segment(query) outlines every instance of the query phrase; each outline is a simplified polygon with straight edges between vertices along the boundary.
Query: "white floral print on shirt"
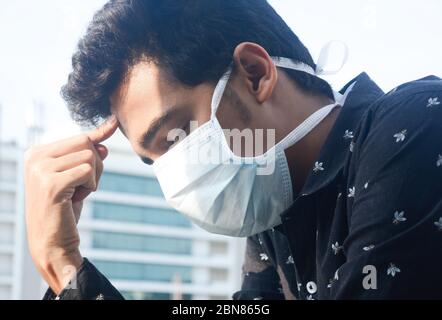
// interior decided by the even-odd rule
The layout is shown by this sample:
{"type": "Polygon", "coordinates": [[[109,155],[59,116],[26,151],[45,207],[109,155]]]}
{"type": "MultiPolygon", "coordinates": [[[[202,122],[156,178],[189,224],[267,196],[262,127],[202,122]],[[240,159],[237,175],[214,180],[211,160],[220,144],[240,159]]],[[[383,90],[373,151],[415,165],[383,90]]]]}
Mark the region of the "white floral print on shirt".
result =
{"type": "Polygon", "coordinates": [[[314,166],[313,172],[314,171],[316,173],[322,171],[324,171],[323,162],[316,162],[314,166]]]}
{"type": "Polygon", "coordinates": [[[397,225],[398,224],[401,222],[403,222],[407,220],[407,218],[403,215],[405,215],[404,211],[398,212],[400,211],[396,211],[394,214],[393,224],[397,225]]]}
{"type": "Polygon", "coordinates": [[[348,197],[350,197],[348,198],[355,197],[355,188],[354,186],[350,188],[349,189],[348,197]]]}
{"type": "Polygon", "coordinates": [[[286,263],[287,264],[294,264],[294,260],[291,254],[290,256],[288,256],[286,263]]]}
{"type": "Polygon", "coordinates": [[[363,246],[363,250],[365,251],[369,251],[373,249],[374,249],[375,245],[372,244],[364,247],[363,246]]]}
{"type": "Polygon", "coordinates": [[[398,133],[394,134],[394,136],[392,136],[396,139],[396,143],[403,142],[405,140],[407,132],[407,130],[405,129],[398,133]]]}
{"type": "Polygon", "coordinates": [[[263,261],[268,261],[269,259],[268,255],[265,253],[260,253],[260,259],[263,261]]]}
{"type": "Polygon", "coordinates": [[[336,255],[342,250],[342,246],[340,246],[338,242],[335,243],[331,245],[333,246],[331,246],[334,253],[336,255]]]}
{"type": "Polygon", "coordinates": [[[440,101],[438,101],[438,97],[433,97],[435,98],[429,98],[428,102],[427,107],[432,107],[438,105],[440,105],[440,101]]]}
{"type": "Polygon", "coordinates": [[[352,131],[346,130],[343,137],[345,139],[353,139],[354,137],[354,133],[352,131]]]}
{"type": "Polygon", "coordinates": [[[387,270],[387,275],[392,275],[390,276],[395,277],[396,273],[400,273],[401,271],[395,264],[391,263],[390,262],[389,268],[387,270]]]}

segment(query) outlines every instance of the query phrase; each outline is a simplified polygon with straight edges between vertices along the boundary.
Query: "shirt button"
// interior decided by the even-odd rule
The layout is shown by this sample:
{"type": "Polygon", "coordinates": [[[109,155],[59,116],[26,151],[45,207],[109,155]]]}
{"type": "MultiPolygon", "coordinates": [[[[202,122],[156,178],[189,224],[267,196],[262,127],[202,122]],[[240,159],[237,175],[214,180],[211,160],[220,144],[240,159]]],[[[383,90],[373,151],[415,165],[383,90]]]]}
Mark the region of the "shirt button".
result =
{"type": "Polygon", "coordinates": [[[315,282],[311,281],[307,283],[306,287],[309,294],[315,294],[317,291],[317,286],[315,282]]]}

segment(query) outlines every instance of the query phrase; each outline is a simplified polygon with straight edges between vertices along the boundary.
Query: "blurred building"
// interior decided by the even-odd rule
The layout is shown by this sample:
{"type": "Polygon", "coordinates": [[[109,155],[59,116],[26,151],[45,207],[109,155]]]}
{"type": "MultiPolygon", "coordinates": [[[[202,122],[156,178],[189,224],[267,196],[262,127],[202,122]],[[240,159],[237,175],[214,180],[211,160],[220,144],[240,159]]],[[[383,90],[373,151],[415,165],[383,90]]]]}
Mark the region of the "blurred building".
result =
{"type": "MultiPolygon", "coordinates": [[[[22,287],[26,276],[30,274],[24,271],[24,256],[25,250],[24,223],[23,188],[21,171],[22,165],[22,154],[21,149],[14,144],[10,143],[6,144],[0,144],[0,299],[18,299],[22,297],[22,287]]],[[[39,288],[34,286],[34,292],[39,288]]],[[[35,270],[33,275],[37,276],[35,270]]]]}
{"type": "Polygon", "coordinates": [[[12,298],[13,285],[15,276],[14,269],[14,262],[17,260],[13,253],[20,251],[15,245],[15,231],[17,223],[17,207],[18,203],[16,195],[17,191],[17,176],[16,149],[11,145],[1,145],[0,148],[0,232],[0,299],[8,299],[12,298]]]}
{"type": "MultiPolygon", "coordinates": [[[[128,299],[230,299],[232,293],[239,288],[244,245],[244,240],[212,235],[196,227],[166,204],[158,183],[149,167],[144,164],[125,146],[121,137],[110,140],[110,154],[105,164],[105,171],[101,179],[99,191],[91,195],[85,202],[79,226],[81,238],[81,253],[94,263],[128,299]]],[[[22,171],[22,149],[12,145],[2,145],[0,155],[0,299],[40,299],[46,286],[37,274],[27,251],[25,236],[24,219],[22,171]]]]}

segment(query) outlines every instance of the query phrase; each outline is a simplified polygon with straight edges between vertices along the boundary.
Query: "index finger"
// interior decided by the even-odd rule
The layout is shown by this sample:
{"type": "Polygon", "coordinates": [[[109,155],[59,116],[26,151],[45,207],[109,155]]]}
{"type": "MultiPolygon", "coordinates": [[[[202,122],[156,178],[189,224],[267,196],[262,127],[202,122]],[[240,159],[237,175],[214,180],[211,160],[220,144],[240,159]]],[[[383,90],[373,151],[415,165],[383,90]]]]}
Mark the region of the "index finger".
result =
{"type": "Polygon", "coordinates": [[[93,144],[97,144],[102,142],[106,140],[112,136],[116,131],[118,129],[119,125],[117,118],[113,114],[108,120],[99,127],[87,133],[87,135],[90,139],[93,144]]]}

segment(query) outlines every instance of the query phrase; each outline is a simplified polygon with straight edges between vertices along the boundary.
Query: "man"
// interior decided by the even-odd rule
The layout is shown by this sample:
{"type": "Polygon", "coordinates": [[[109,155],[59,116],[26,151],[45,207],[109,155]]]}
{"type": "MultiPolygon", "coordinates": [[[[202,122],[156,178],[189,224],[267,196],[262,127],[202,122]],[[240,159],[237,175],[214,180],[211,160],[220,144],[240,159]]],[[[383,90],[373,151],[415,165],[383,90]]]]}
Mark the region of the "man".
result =
{"type": "Polygon", "coordinates": [[[162,0],[111,0],[94,18],[73,59],[73,69],[63,93],[75,120],[95,124],[109,117],[105,124],[88,134],[28,150],[25,176],[28,236],[31,254],[38,269],[50,287],[44,299],[122,299],[121,295],[79,250],[79,236],[76,228],[83,200],[97,188],[107,150],[102,144],[119,127],[143,162],[154,167],[166,198],[172,206],[208,231],[227,235],[248,237],[243,286],[234,299],[367,299],[442,298],[442,80],[434,76],[404,84],[386,95],[364,72],[349,82],[338,94],[315,73],[317,69],[307,49],[265,0],[162,0]],[[226,129],[231,130],[274,133],[263,140],[261,148],[236,148],[225,136],[226,129]],[[202,157],[217,154],[219,162],[189,161],[203,149],[202,157]]]}

